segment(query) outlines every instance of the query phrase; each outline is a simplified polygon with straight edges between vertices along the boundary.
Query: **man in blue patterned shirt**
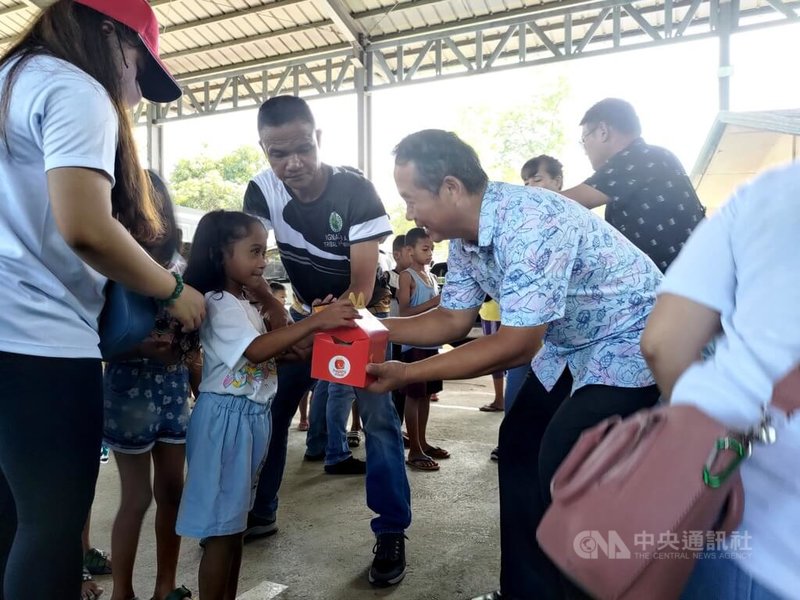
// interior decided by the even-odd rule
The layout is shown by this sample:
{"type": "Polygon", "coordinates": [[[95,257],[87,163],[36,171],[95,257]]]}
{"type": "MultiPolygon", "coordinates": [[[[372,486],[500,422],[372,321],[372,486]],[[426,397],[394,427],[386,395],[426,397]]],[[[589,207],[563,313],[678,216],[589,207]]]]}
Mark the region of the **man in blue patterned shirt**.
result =
{"type": "MultiPolygon", "coordinates": [[[[500,302],[502,326],[496,335],[483,337],[446,353],[412,364],[389,362],[367,367],[377,379],[370,389],[383,391],[426,380],[471,378],[532,361],[532,371],[500,429],[501,583],[502,599],[563,598],[565,581],[537,545],[534,533],[550,501],[549,484],[554,473],[583,430],[614,414],[627,415],[656,403],[659,394],[639,349],[639,338],[654,302],[661,274],[653,262],[611,226],[580,205],[548,190],[489,182],[474,150],[452,133],[430,129],[408,136],[396,147],[395,182],[407,206],[407,217],[427,229],[434,241],[451,239],[447,277],[439,307],[412,318],[385,320],[392,342],[436,345],[462,338],[472,325],[486,294],[500,302]]],[[[500,591],[483,598],[500,598],[500,591]]]]}

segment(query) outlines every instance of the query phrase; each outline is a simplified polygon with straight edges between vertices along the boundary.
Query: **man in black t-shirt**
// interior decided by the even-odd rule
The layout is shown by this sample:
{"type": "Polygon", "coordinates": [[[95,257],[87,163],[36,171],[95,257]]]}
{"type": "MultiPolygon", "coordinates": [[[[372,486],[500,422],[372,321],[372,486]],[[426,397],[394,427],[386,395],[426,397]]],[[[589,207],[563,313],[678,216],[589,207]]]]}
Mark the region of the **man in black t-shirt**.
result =
{"type": "Polygon", "coordinates": [[[605,204],[605,219],[652,259],[661,271],[665,271],[676,257],[693,230],[704,217],[705,212],[685,171],[676,157],[666,149],[648,144],[642,139],[640,122],[632,106],[624,100],[608,98],[593,105],[581,120],[582,131],[581,142],[596,173],[583,183],[560,193],[591,209],[605,204]]]}
{"type": "MultiPolygon", "coordinates": [[[[377,278],[379,241],[391,233],[388,217],[372,184],[354,169],[327,166],[318,159],[319,133],[308,105],[298,97],[278,95],[261,105],[258,118],[259,140],[271,167],[252,178],[245,195],[244,210],[261,218],[274,233],[282,260],[294,290],[293,317],[297,320],[308,315],[314,302],[329,297],[347,297],[351,292],[371,299],[369,309],[379,316],[387,316],[390,296],[387,288],[384,293],[374,293],[376,285],[386,286],[385,278],[377,278]]],[[[406,474],[400,422],[389,392],[380,394],[320,381],[316,386],[313,397],[306,460],[325,460],[325,471],[334,474],[364,473],[364,463],[353,458],[347,445],[345,429],[352,402],[355,396],[366,435],[366,493],[368,506],[379,515],[370,523],[378,541],[368,581],[380,587],[399,583],[405,575],[404,531],[411,521],[410,492],[406,474]]],[[[271,407],[273,434],[248,525],[261,534],[276,530],[277,493],[285,464],[288,429],[300,399],[312,384],[308,362],[283,362],[278,369],[278,393],[271,407]]]]}

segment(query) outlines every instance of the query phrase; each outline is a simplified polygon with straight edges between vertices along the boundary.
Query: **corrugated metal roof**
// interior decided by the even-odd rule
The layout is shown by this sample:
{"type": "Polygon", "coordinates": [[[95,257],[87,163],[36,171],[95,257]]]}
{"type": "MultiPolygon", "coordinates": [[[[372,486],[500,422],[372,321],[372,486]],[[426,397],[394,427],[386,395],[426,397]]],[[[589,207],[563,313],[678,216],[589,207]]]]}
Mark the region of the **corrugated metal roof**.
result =
{"type": "MultiPolygon", "coordinates": [[[[340,48],[349,41],[330,18],[326,0],[151,0],[162,27],[162,55],[178,79],[188,79],[212,69],[236,68],[243,63],[253,63],[290,57],[296,54],[340,48]]],[[[492,16],[498,17],[534,7],[559,6],[565,4],[559,1],[513,0],[340,0],[354,21],[374,42],[426,31],[430,29],[469,23],[492,16]]],[[[16,0],[0,0],[0,49],[7,47],[38,12],[30,4],[16,0]]]]}
{"type": "MultiPolygon", "coordinates": [[[[460,67],[477,70],[488,61],[493,67],[550,59],[564,53],[578,56],[590,41],[597,50],[621,48],[627,38],[643,37],[663,41],[656,29],[664,25],[665,0],[631,0],[628,6],[620,0],[150,0],[162,27],[162,55],[178,80],[185,84],[196,100],[184,99],[193,106],[171,108],[179,114],[185,109],[201,113],[226,102],[235,107],[238,94],[257,99],[275,91],[333,93],[352,88],[356,58],[348,50],[356,39],[366,39],[369,47],[381,51],[370,56],[375,62],[373,88],[407,81],[406,72],[439,76],[460,67]],[[565,35],[572,35],[567,46],[565,35]],[[432,44],[433,34],[440,37],[432,44]]],[[[0,52],[15,40],[38,11],[32,4],[48,0],[0,0],[0,52]]],[[[686,14],[686,24],[712,20],[716,0],[671,0],[671,27],[677,28],[686,14]]],[[[738,0],[737,9],[780,12],[767,0],[738,0]]],[[[781,11],[791,11],[800,4],[797,0],[783,0],[781,11]]],[[[662,39],[684,34],[664,31],[662,39]]]]}

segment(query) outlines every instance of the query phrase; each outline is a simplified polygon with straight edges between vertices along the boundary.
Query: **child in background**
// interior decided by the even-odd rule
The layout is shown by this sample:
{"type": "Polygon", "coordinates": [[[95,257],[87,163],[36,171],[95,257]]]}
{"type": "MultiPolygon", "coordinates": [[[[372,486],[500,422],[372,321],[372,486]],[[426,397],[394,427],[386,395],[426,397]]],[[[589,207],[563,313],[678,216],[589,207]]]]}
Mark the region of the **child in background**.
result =
{"type": "MultiPolygon", "coordinates": [[[[307,431],[309,428],[308,415],[309,399],[311,395],[311,391],[308,391],[302,398],[299,403],[300,420],[297,429],[300,431],[307,431]]],[[[270,284],[270,288],[273,295],[285,305],[287,304],[287,294],[285,285],[278,282],[272,281],[270,284]]]]}
{"type": "MultiPolygon", "coordinates": [[[[156,503],[156,575],[152,596],[154,600],[190,598],[192,593],[185,587],[176,585],[176,577],[181,541],[174,531],[184,480],[186,430],[189,417],[189,372],[184,354],[180,346],[179,323],[162,310],[150,335],[128,353],[107,361],[103,376],[104,416],[104,443],[113,450],[120,480],[120,502],[111,533],[111,547],[114,558],[112,600],[127,600],[136,597],[134,589],[134,568],[143,520],[155,496],[156,503]]],[[[155,261],[174,272],[180,272],[173,263],[178,247],[177,225],[171,199],[165,183],[153,172],[148,172],[165,230],[159,239],[144,247],[155,261]]]]}
{"type": "Polygon", "coordinates": [[[286,287],[282,284],[278,282],[273,281],[269,283],[269,284],[272,295],[276,297],[284,306],[287,304],[287,296],[286,287]]]}
{"type": "MultiPolygon", "coordinates": [[[[399,286],[397,295],[400,317],[417,315],[438,306],[440,298],[437,280],[428,270],[432,258],[433,242],[423,228],[413,228],[406,234],[405,242],[412,265],[400,273],[399,286]]],[[[407,465],[415,469],[427,471],[434,471],[440,468],[435,459],[446,459],[451,455],[446,450],[429,445],[426,438],[426,432],[430,406],[430,395],[442,390],[442,381],[430,381],[408,385],[405,390],[405,418],[409,439],[409,450],[407,465]]],[[[402,362],[416,362],[438,354],[438,348],[420,348],[403,345],[402,350],[402,362]]]]}
{"type": "MultiPolygon", "coordinates": [[[[395,266],[389,273],[389,286],[391,294],[390,317],[395,317],[399,316],[399,309],[397,299],[397,294],[399,287],[399,283],[400,273],[411,266],[411,260],[409,250],[406,246],[405,241],[405,235],[401,234],[396,236],[393,241],[393,258],[395,262],[395,266]]],[[[399,352],[398,355],[392,357],[399,360],[399,352]]]]}
{"type": "MultiPolygon", "coordinates": [[[[399,287],[399,281],[400,273],[411,266],[411,262],[409,250],[405,244],[405,235],[401,234],[394,237],[392,248],[395,267],[389,273],[389,286],[392,298],[390,308],[390,316],[394,317],[399,316],[399,310],[397,298],[397,294],[399,287]]],[[[402,425],[404,421],[405,401],[405,395],[403,390],[393,390],[392,395],[394,404],[399,416],[402,425]]],[[[392,344],[391,349],[392,360],[402,360],[401,353],[401,345],[397,344],[392,344]]],[[[408,438],[407,433],[403,432],[404,446],[408,448],[408,438]]]]}
{"type": "MultiPolygon", "coordinates": [[[[482,305],[479,312],[481,320],[483,335],[487,336],[497,333],[500,326],[500,308],[498,302],[488,296],[482,305]]],[[[504,409],[504,383],[505,371],[501,370],[492,373],[493,384],[494,388],[494,399],[491,403],[481,406],[479,410],[483,412],[502,412],[504,409]]]]}
{"type": "Polygon", "coordinates": [[[235,600],[242,550],[242,536],[252,504],[260,470],[266,457],[271,431],[269,408],[278,386],[274,358],[316,331],[351,326],[358,313],[349,301],[338,302],[300,322],[268,333],[265,322],[250,300],[262,301],[272,293],[263,277],[267,239],[266,230],[259,220],[243,213],[219,210],[206,214],[199,222],[185,276],[185,280],[205,295],[207,316],[199,334],[204,356],[200,393],[189,423],[187,438],[188,473],[176,527],[180,535],[207,539],[199,570],[199,596],[204,600],[235,600]]]}

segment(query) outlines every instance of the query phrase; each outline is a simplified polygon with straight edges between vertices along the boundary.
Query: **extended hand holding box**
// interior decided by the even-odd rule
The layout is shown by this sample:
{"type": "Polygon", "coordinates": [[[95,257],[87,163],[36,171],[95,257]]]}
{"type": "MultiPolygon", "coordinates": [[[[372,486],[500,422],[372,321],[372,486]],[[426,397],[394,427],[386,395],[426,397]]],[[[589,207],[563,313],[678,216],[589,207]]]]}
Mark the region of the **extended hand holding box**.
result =
{"type": "MultiPolygon", "coordinates": [[[[358,310],[361,318],[356,320],[354,328],[342,328],[316,333],[314,337],[311,373],[312,378],[362,388],[370,384],[375,379],[366,373],[366,364],[384,362],[389,333],[385,326],[373,314],[366,310],[363,293],[356,298],[351,292],[350,300],[358,310]]],[[[315,307],[314,311],[325,310],[323,306],[315,307]]]]}

